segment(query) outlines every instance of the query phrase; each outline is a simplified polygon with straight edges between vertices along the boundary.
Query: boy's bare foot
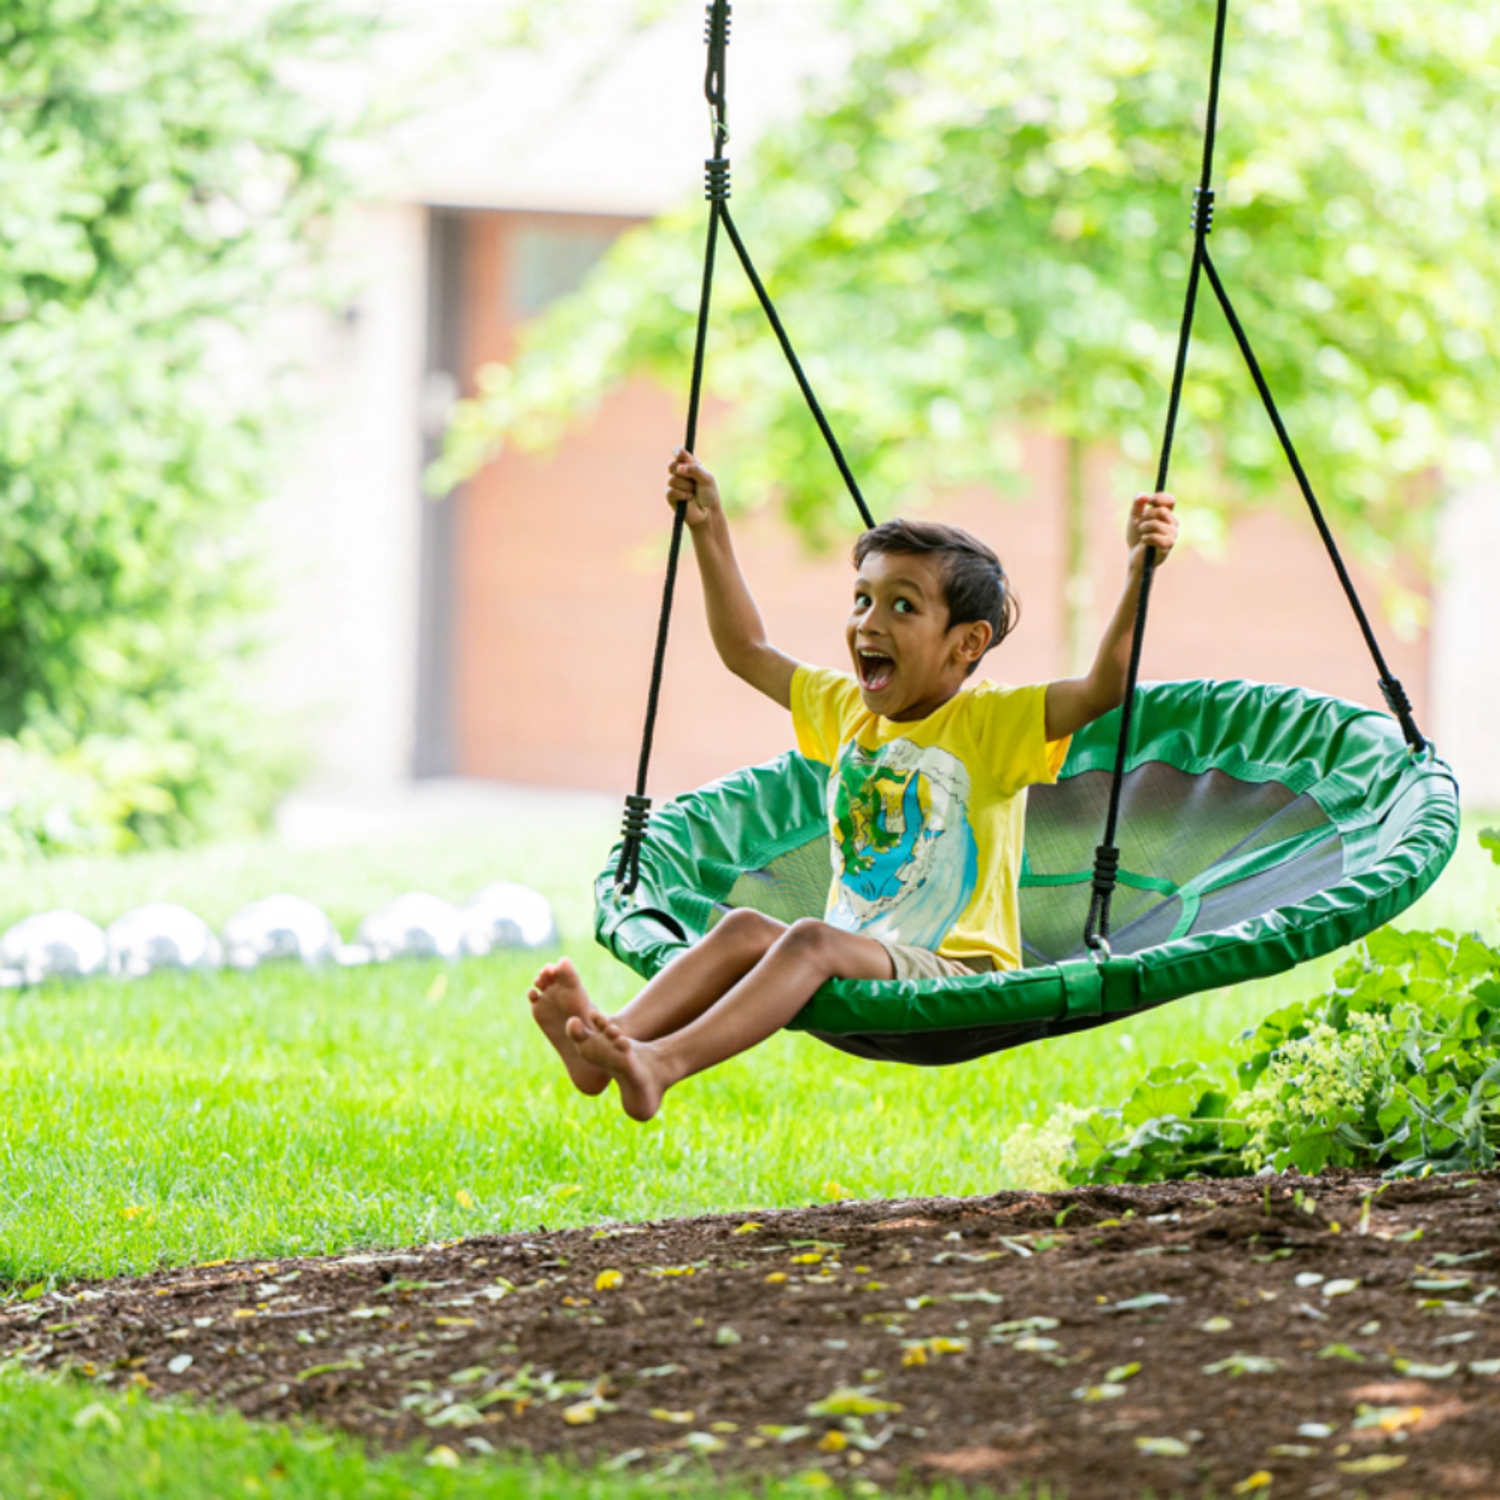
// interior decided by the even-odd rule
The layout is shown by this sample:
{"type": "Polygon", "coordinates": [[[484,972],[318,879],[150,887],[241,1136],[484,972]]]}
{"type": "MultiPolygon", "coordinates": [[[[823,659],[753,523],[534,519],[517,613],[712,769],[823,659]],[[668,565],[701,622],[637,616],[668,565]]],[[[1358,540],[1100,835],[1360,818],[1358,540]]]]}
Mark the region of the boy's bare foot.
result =
{"type": "Polygon", "coordinates": [[[624,1111],[632,1119],[642,1122],[650,1120],[659,1111],[666,1088],[651,1044],[632,1041],[614,1021],[593,1010],[585,1020],[574,1016],[567,1023],[567,1034],[586,1062],[612,1077],[618,1085],[624,1111]]]}
{"type": "Polygon", "coordinates": [[[610,1074],[584,1059],[567,1030],[568,1019],[576,1018],[586,1026],[591,1015],[597,1015],[571,961],[565,957],[557,963],[543,966],[528,994],[533,1016],[543,1033],[560,1056],[575,1087],[586,1095],[598,1095],[608,1087],[610,1074]]]}

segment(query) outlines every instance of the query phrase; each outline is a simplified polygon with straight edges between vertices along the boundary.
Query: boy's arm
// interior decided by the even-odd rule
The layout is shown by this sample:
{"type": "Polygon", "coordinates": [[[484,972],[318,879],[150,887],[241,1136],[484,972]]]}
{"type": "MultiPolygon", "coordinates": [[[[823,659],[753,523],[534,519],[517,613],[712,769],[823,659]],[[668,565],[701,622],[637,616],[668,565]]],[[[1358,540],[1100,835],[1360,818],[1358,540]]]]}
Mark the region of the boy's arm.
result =
{"type": "Polygon", "coordinates": [[[1126,534],[1130,560],[1126,583],[1121,599],[1105,631],[1093,664],[1087,676],[1053,682],[1047,686],[1045,702],[1045,734],[1049,742],[1068,737],[1123,702],[1139,594],[1140,580],[1148,548],[1157,548],[1157,567],[1165,561],[1177,539],[1178,525],[1174,512],[1175,500],[1170,494],[1138,495],[1132,505],[1126,534]]]}
{"type": "Polygon", "coordinates": [[[799,663],[770,644],[757,607],[740,570],[714,477],[684,449],[677,449],[671,465],[667,498],[670,503],[686,502],[686,517],[703,585],[710,634],[724,666],[784,708],[790,708],[793,676],[799,663]]]}

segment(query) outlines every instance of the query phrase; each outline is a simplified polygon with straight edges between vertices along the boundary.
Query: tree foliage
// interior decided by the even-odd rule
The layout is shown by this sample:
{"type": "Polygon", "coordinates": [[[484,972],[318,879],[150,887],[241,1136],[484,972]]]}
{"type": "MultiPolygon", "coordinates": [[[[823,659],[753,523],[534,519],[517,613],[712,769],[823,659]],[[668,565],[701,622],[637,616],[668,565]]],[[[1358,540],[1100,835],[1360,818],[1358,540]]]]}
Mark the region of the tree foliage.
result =
{"type": "MultiPolygon", "coordinates": [[[[876,505],[891,512],[932,487],[1013,477],[1016,427],[1040,427],[1120,451],[1137,486],[1152,479],[1191,243],[1188,217],[1199,157],[1214,6],[1205,0],[1070,0],[1028,8],[987,0],[887,0],[844,5],[839,14],[854,57],[846,76],[810,89],[804,111],[735,165],[733,211],[876,505]]],[[[1490,126],[1500,66],[1500,13],[1474,0],[1260,0],[1231,8],[1217,169],[1218,210],[1211,248],[1333,522],[1371,562],[1425,553],[1430,508],[1413,504],[1434,471],[1483,462],[1500,353],[1500,140],[1490,126]]],[[[546,444],[633,372],[685,385],[704,213],[697,204],[624,237],[586,285],[536,324],[513,365],[486,369],[477,398],[459,408],[434,484],[444,488],[472,472],[504,443],[546,444]]],[[[848,528],[836,478],[742,279],[731,266],[721,277],[709,354],[710,387],[733,403],[732,475],[742,495],[778,495],[808,532],[848,528]]],[[[1206,284],[1174,465],[1174,483],[1192,494],[1198,523],[1239,503],[1276,503],[1287,495],[1285,464],[1206,284]]],[[[733,72],[729,97],[755,83],[733,72]]]]}
{"type": "Polygon", "coordinates": [[[325,113],[285,76],[289,61],[313,55],[340,34],[309,5],[208,6],[187,0],[16,0],[0,16],[0,519],[0,731],[98,785],[103,817],[124,841],[177,836],[254,793],[261,747],[233,696],[233,666],[246,652],[251,588],[244,534],[265,482],[270,406],[265,367],[251,369],[239,331],[260,324],[287,294],[336,188],[325,113]]]}

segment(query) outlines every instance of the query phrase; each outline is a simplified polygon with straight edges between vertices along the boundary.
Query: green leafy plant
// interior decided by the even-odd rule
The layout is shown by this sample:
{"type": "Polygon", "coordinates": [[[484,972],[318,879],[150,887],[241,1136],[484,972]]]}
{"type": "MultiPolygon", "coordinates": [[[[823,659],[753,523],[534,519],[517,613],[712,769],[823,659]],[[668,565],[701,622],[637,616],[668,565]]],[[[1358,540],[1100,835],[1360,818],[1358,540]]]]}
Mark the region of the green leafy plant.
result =
{"type": "Polygon", "coordinates": [[[253,643],[252,518],[266,487],[277,373],[242,334],[304,290],[323,219],[340,192],[327,105],[291,80],[289,63],[325,52],[348,28],[309,4],[206,8],[187,0],[22,0],[6,7],[0,42],[7,219],[0,245],[0,717],[0,731],[92,783],[114,843],[174,841],[262,807],[280,769],[257,719],[237,701],[236,674],[253,643]]]}
{"type": "Polygon", "coordinates": [[[1374,934],[1337,972],[1333,991],[1276,1012],[1242,1037],[1234,1080],[1224,1081],[1198,1065],[1153,1068],[1120,1107],[1095,1111],[1078,1123],[1062,1173],[1072,1182],[1153,1181],[1194,1176],[1234,1176],[1268,1168],[1313,1173],[1333,1165],[1399,1174],[1492,1168],[1500,1145],[1500,951],[1472,936],[1385,928],[1374,934]]]}

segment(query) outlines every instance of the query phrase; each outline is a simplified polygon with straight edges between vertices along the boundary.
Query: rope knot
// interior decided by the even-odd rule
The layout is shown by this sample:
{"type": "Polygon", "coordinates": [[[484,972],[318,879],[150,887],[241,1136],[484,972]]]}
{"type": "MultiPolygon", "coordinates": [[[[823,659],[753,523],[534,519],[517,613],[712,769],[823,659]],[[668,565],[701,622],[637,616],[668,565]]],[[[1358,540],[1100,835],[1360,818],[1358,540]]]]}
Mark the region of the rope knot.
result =
{"type": "Polygon", "coordinates": [[[705,95],[713,113],[715,126],[721,131],[725,129],[727,47],[729,42],[731,25],[731,7],[727,0],[709,0],[706,10],[705,39],[708,49],[707,69],[705,76],[705,95]]]}
{"type": "Polygon", "coordinates": [[[1212,230],[1215,195],[1213,189],[1199,187],[1194,189],[1194,199],[1191,222],[1194,233],[1205,238],[1212,230]]]}
{"type": "Polygon", "coordinates": [[[705,196],[709,201],[722,204],[730,198],[730,163],[727,159],[715,158],[705,161],[705,196]]]}

